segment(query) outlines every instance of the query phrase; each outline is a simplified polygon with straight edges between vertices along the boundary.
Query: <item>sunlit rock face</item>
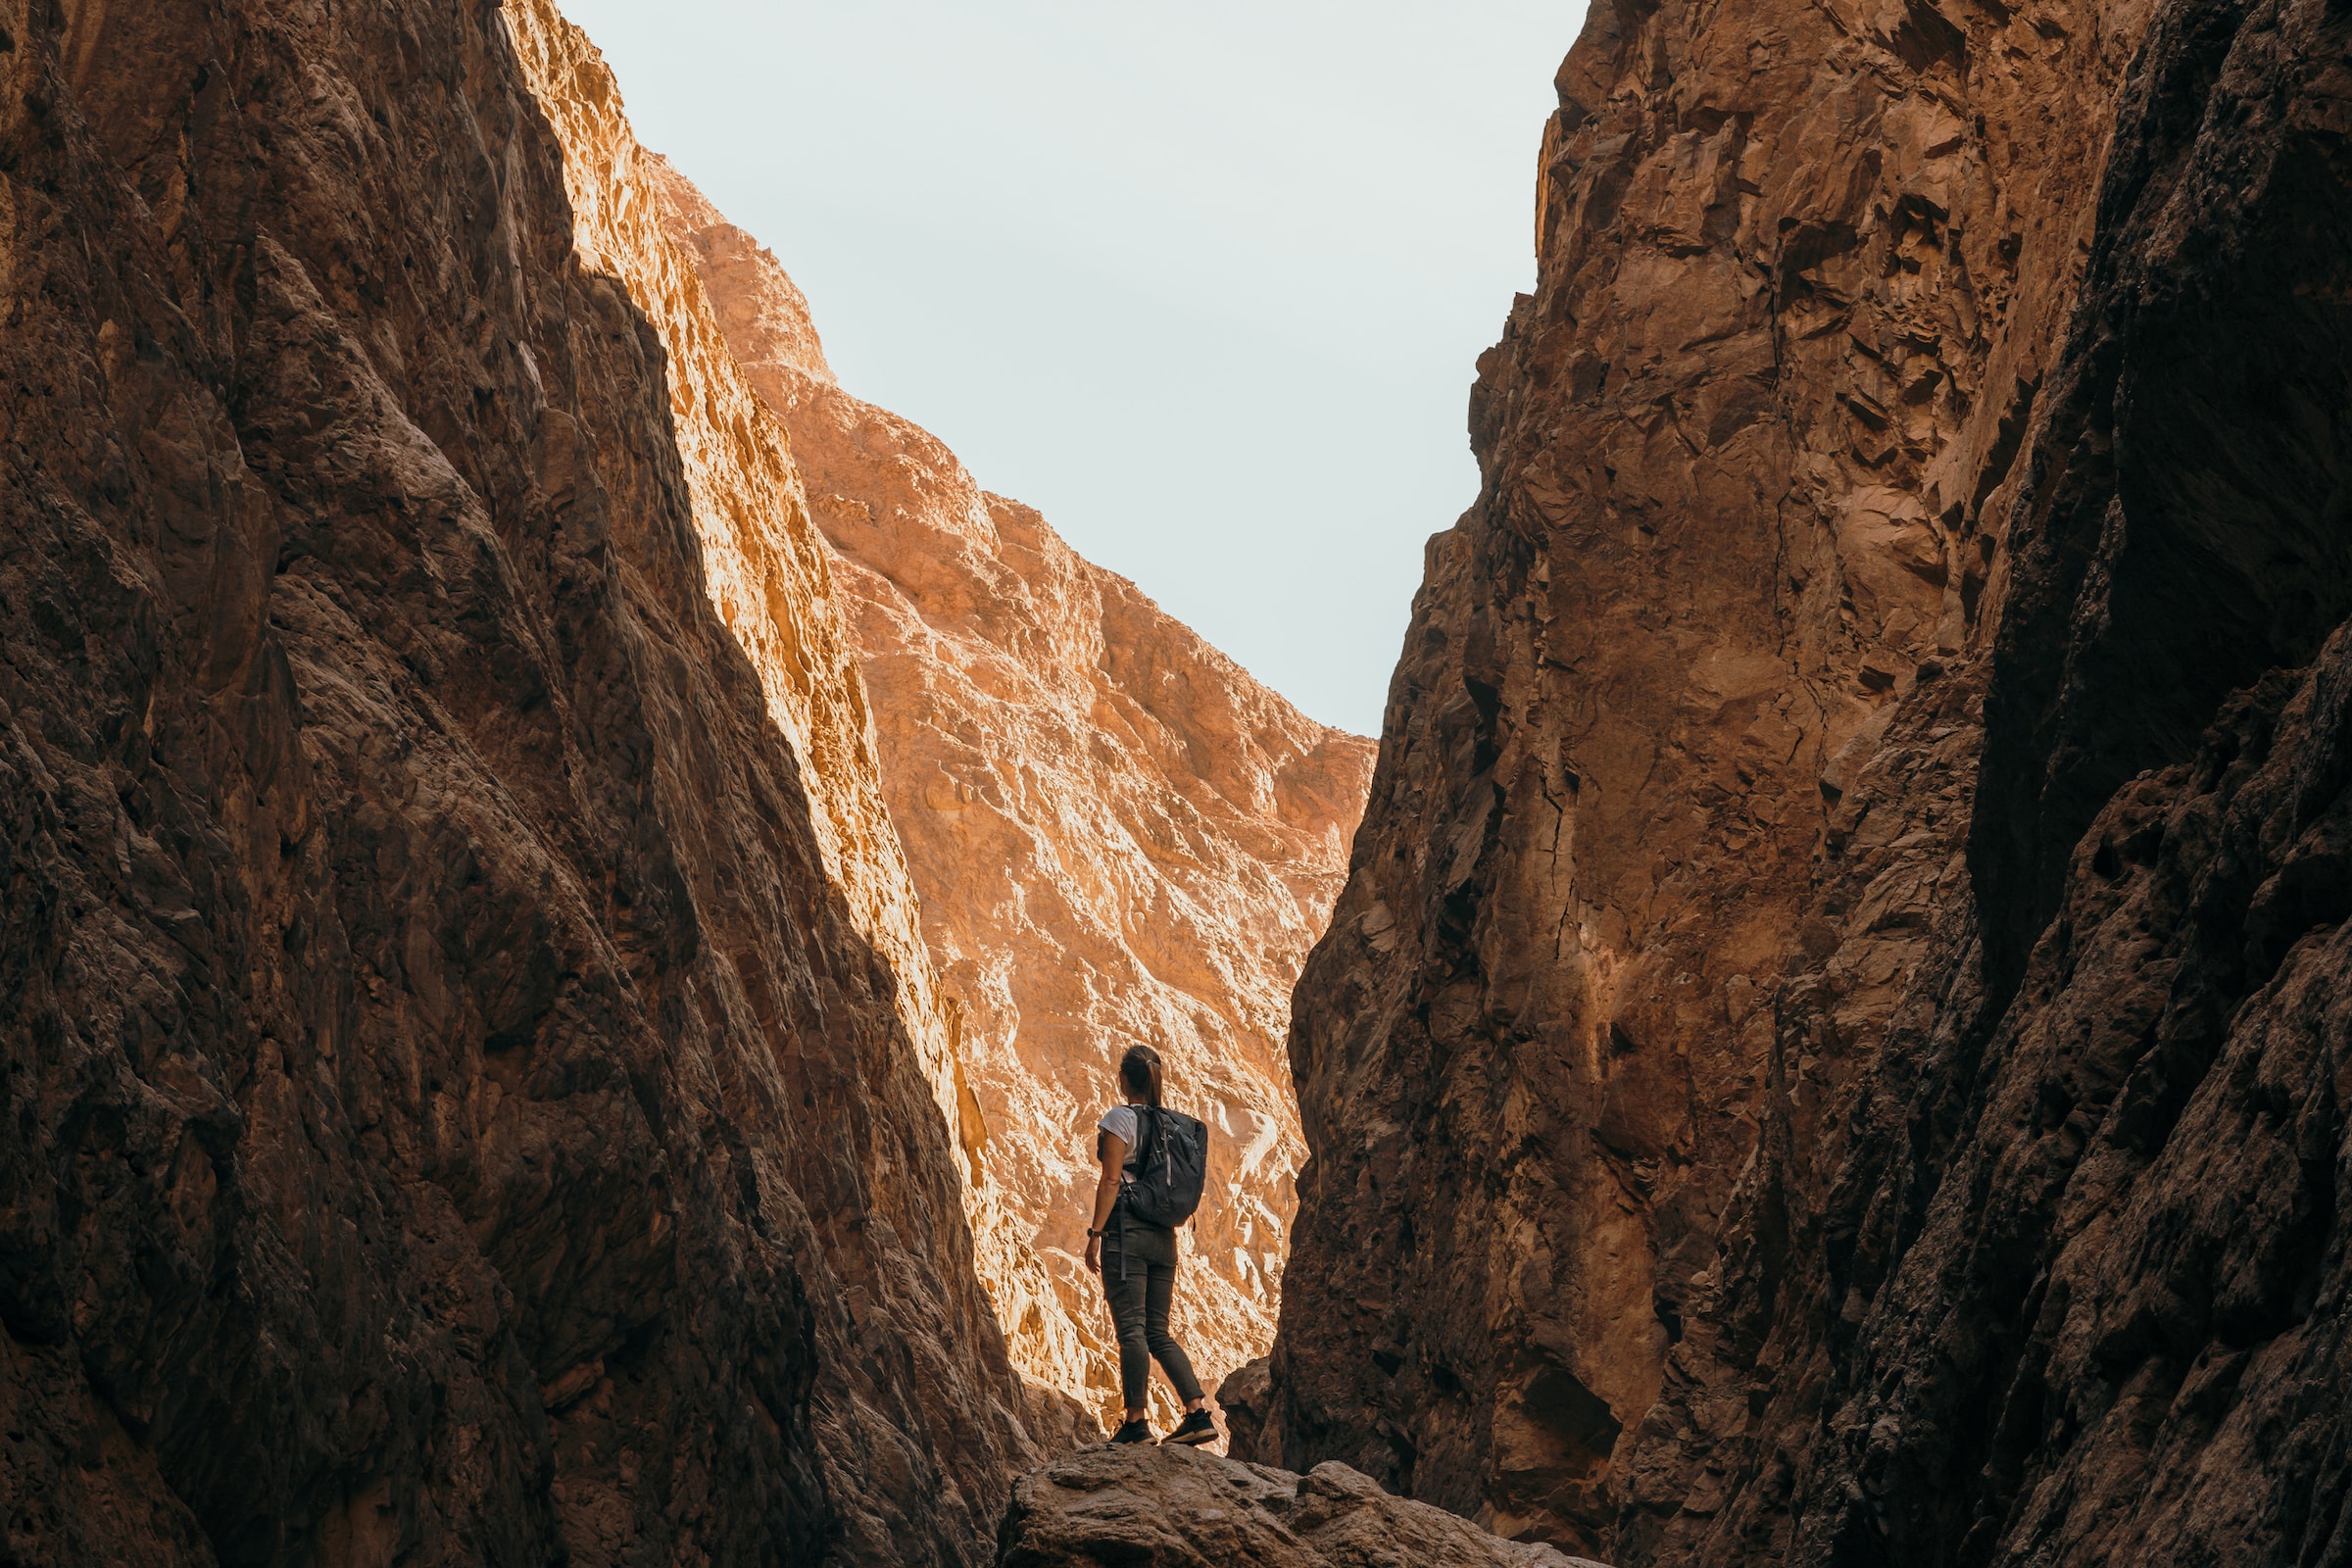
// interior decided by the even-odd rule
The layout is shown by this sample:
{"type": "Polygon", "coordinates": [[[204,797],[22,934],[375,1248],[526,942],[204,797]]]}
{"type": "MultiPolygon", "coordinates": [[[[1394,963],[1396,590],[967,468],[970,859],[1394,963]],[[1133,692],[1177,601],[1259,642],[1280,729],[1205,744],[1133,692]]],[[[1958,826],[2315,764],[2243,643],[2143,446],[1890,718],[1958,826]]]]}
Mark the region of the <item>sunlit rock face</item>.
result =
{"type": "Polygon", "coordinates": [[[1167,1055],[1171,1100],[1213,1126],[1211,1196],[1192,1232],[1176,1328],[1210,1382],[1270,1344],[1301,1146],[1283,1049],[1291,985],[1338,892],[1370,771],[1371,743],[1311,721],[1114,575],[1079,558],[1033,510],[982,490],[950,451],[924,431],[836,386],[800,294],[778,264],[673,172],[664,188],[737,359],[786,426],[863,657],[887,793],[922,901],[923,926],[957,1026],[961,1145],[982,1183],[1003,1200],[1054,1282],[1050,1298],[998,1294],[1018,1363],[1106,1411],[1117,1404],[1115,1350],[1097,1283],[1079,1263],[1093,1184],[1092,1132],[1125,1047],[1147,1041],[1167,1055]]]}
{"type": "Polygon", "coordinates": [[[1539,169],[1537,293],[1519,300],[1470,400],[1482,494],[1430,551],[1348,885],[1298,987],[1292,1042],[1309,1152],[1276,1353],[1251,1404],[1253,1456],[1298,1469],[1332,1457],[1511,1533],[1639,1563],[2316,1562],[2345,1553],[2344,1070],[2343,756],[2352,183],[2345,16],[2319,3],[1597,6],[1563,69],[1539,169]]]}
{"type": "MultiPolygon", "coordinates": [[[[956,1032],[960,1009],[943,996],[922,932],[915,890],[886,797],[866,683],[848,619],[859,601],[842,590],[840,564],[813,524],[786,432],[752,379],[780,358],[793,364],[822,353],[789,278],[749,306],[721,304],[703,286],[703,253],[672,232],[672,172],[634,139],[611,74],[590,40],[547,4],[523,3],[508,12],[529,86],[561,143],[577,251],[591,268],[617,280],[660,336],[665,352],[670,415],[711,606],[752,661],[773,722],[805,761],[819,847],[860,933],[886,958],[896,979],[893,1002],[949,1128],[965,1119],[956,1032]]],[[[956,1161],[980,1271],[1004,1325],[1020,1325],[1021,1368],[1047,1388],[1075,1388],[1084,1356],[1072,1330],[1050,1311],[1054,1293],[1004,1192],[959,1139],[956,1161]]],[[[1076,1413],[1049,1395],[1031,1412],[1038,1426],[1071,1437],[1076,1413]]]]}
{"type": "Polygon", "coordinates": [[[1007,1360],[965,1219],[951,1046],[878,779],[856,648],[782,439],[728,359],[689,266],[667,253],[602,66],[543,6],[0,3],[0,1556],[28,1563],[985,1562],[1012,1474],[1048,1452],[1055,1401],[1033,1397],[1007,1360]]]}

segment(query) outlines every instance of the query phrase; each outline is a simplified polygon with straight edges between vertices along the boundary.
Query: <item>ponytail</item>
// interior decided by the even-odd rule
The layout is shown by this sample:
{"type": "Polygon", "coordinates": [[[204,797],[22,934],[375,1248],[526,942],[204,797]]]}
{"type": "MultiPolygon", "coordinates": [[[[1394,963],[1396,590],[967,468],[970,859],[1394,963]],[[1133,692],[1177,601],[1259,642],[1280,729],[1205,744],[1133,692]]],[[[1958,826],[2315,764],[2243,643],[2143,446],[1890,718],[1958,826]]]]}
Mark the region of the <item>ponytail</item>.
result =
{"type": "Polygon", "coordinates": [[[1137,1045],[1128,1049],[1120,1061],[1119,1078],[1123,1089],[1131,1096],[1144,1098],[1152,1108],[1162,1108],[1162,1064],[1158,1053],[1150,1045],[1137,1045]]]}

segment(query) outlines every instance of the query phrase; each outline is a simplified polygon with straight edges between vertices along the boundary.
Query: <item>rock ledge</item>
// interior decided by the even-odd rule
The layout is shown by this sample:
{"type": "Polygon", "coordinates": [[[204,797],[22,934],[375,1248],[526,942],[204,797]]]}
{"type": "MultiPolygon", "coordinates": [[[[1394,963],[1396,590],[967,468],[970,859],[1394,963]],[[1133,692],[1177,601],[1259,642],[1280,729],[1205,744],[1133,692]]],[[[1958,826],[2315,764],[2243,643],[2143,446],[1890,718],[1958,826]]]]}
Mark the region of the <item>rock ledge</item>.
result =
{"type": "Polygon", "coordinates": [[[999,1536],[998,1568],[1086,1568],[1110,1562],[1133,1568],[1250,1564],[1273,1568],[1603,1568],[1546,1545],[1508,1542],[1440,1508],[1396,1497],[1344,1463],[1325,1462],[1303,1476],[1188,1448],[1104,1446],[1085,1450],[1032,1472],[1018,1482],[999,1536]]]}

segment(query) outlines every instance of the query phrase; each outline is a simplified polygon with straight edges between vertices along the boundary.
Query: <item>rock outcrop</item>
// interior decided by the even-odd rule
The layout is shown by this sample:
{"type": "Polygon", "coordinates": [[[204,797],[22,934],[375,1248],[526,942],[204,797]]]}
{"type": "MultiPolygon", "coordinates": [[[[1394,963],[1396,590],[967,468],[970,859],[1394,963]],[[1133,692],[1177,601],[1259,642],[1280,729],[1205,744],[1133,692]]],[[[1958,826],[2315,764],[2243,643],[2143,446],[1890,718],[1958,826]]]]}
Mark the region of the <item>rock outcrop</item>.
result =
{"type": "Polygon", "coordinates": [[[983,491],[949,450],[920,428],[839,389],[800,292],[770,256],[672,171],[664,176],[677,240],[692,253],[736,359],[786,426],[863,657],[890,808],[899,825],[957,1033],[959,1139],[979,1188],[1002,1196],[1014,1232],[1052,1273],[1053,1293],[1039,1294],[1014,1270],[985,1267],[1022,1370],[1109,1412],[1118,1405],[1115,1348],[1098,1285],[1079,1262],[1093,1182],[1093,1128],[1126,1045],[1153,1042],[1169,1059],[1171,1099],[1212,1123],[1212,1194],[1187,1243],[1194,1267],[1178,1302],[1177,1330],[1211,1382],[1271,1344],[1301,1144],[1284,1051],[1291,986],[1338,893],[1372,764],[1372,743],[1311,721],[1116,576],[1079,558],[1031,508],[983,491]]]}
{"type": "Polygon", "coordinates": [[[975,1267],[950,1126],[955,1072],[880,787],[858,662],[783,440],[728,360],[691,267],[662,252],[608,75],[544,5],[157,1],[132,5],[0,4],[0,1507],[9,1560],[30,1564],[983,1560],[1011,1473],[1045,1453],[975,1267]]]}
{"type": "Polygon", "coordinates": [[[1191,1447],[1100,1447],[1067,1457],[1020,1479],[1002,1528],[997,1568],[1088,1568],[1110,1562],[1137,1568],[1200,1568],[1246,1564],[1258,1568],[1603,1568],[1544,1545],[1507,1542],[1437,1507],[1397,1498],[1348,1466],[1328,1461],[1304,1476],[1225,1459],[1191,1447]]]}
{"type": "Polygon", "coordinates": [[[1292,1043],[1310,1155],[1256,1457],[1299,1467],[1332,1457],[1512,1534],[1646,1563],[2311,1563],[2348,1558],[2345,1049],[2329,997],[2352,965],[2339,833],[2352,426],[2352,20],[2319,0],[1682,6],[1596,6],[1564,68],[1538,178],[1539,290],[1518,302],[1471,398],[1483,491],[1458,527],[1433,541],[1347,892],[1298,987],[1292,1043]]]}
{"type": "MultiPolygon", "coordinates": [[[[787,434],[754,382],[777,356],[822,358],[811,326],[801,339],[790,336],[807,308],[787,277],[763,292],[753,312],[703,287],[705,251],[678,233],[669,193],[691,188],[634,139],[610,72],[589,39],[544,3],[517,3],[507,11],[528,83],[561,142],[577,248],[590,265],[620,281],[669,352],[670,409],[712,605],[760,671],[771,717],[808,765],[819,846],[859,930],[892,966],[896,1008],[951,1129],[966,1120],[956,1031],[961,1008],[940,993],[903,846],[887,806],[862,662],[847,627],[858,601],[839,592],[840,564],[812,523],[787,434]]],[[[1027,1404],[1033,1421],[1066,1441],[1092,1435],[1057,1372],[1079,1360],[1069,1327],[1044,1308],[1054,1291],[1004,1192],[959,1138],[956,1166],[981,1276],[1004,1322],[1020,1325],[1021,1369],[1041,1384],[1027,1404]]]]}

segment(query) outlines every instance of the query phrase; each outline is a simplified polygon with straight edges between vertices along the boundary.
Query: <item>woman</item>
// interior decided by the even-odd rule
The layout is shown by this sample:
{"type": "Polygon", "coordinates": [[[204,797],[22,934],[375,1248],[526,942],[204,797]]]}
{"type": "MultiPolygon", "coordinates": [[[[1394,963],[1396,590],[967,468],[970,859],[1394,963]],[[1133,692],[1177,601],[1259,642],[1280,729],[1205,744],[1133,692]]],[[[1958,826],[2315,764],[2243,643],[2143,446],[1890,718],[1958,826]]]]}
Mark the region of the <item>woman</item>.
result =
{"type": "Polygon", "coordinates": [[[1122,1207],[1121,1190],[1142,1173],[1142,1106],[1161,1107],[1162,1079],[1160,1057],[1152,1048],[1139,1045],[1126,1051],[1117,1075],[1124,1102],[1109,1108],[1099,1121],[1098,1152],[1101,1167],[1086,1253],[1087,1268],[1101,1275],[1119,1340],[1125,1421],[1110,1441],[1116,1445],[1150,1442],[1147,1405],[1150,1359],[1156,1358],[1188,1412],[1166,1442],[1188,1445],[1211,1443],[1219,1436],[1186,1353],[1169,1332],[1169,1317],[1177,1260],[1174,1230],[1145,1222],[1122,1207]]]}

